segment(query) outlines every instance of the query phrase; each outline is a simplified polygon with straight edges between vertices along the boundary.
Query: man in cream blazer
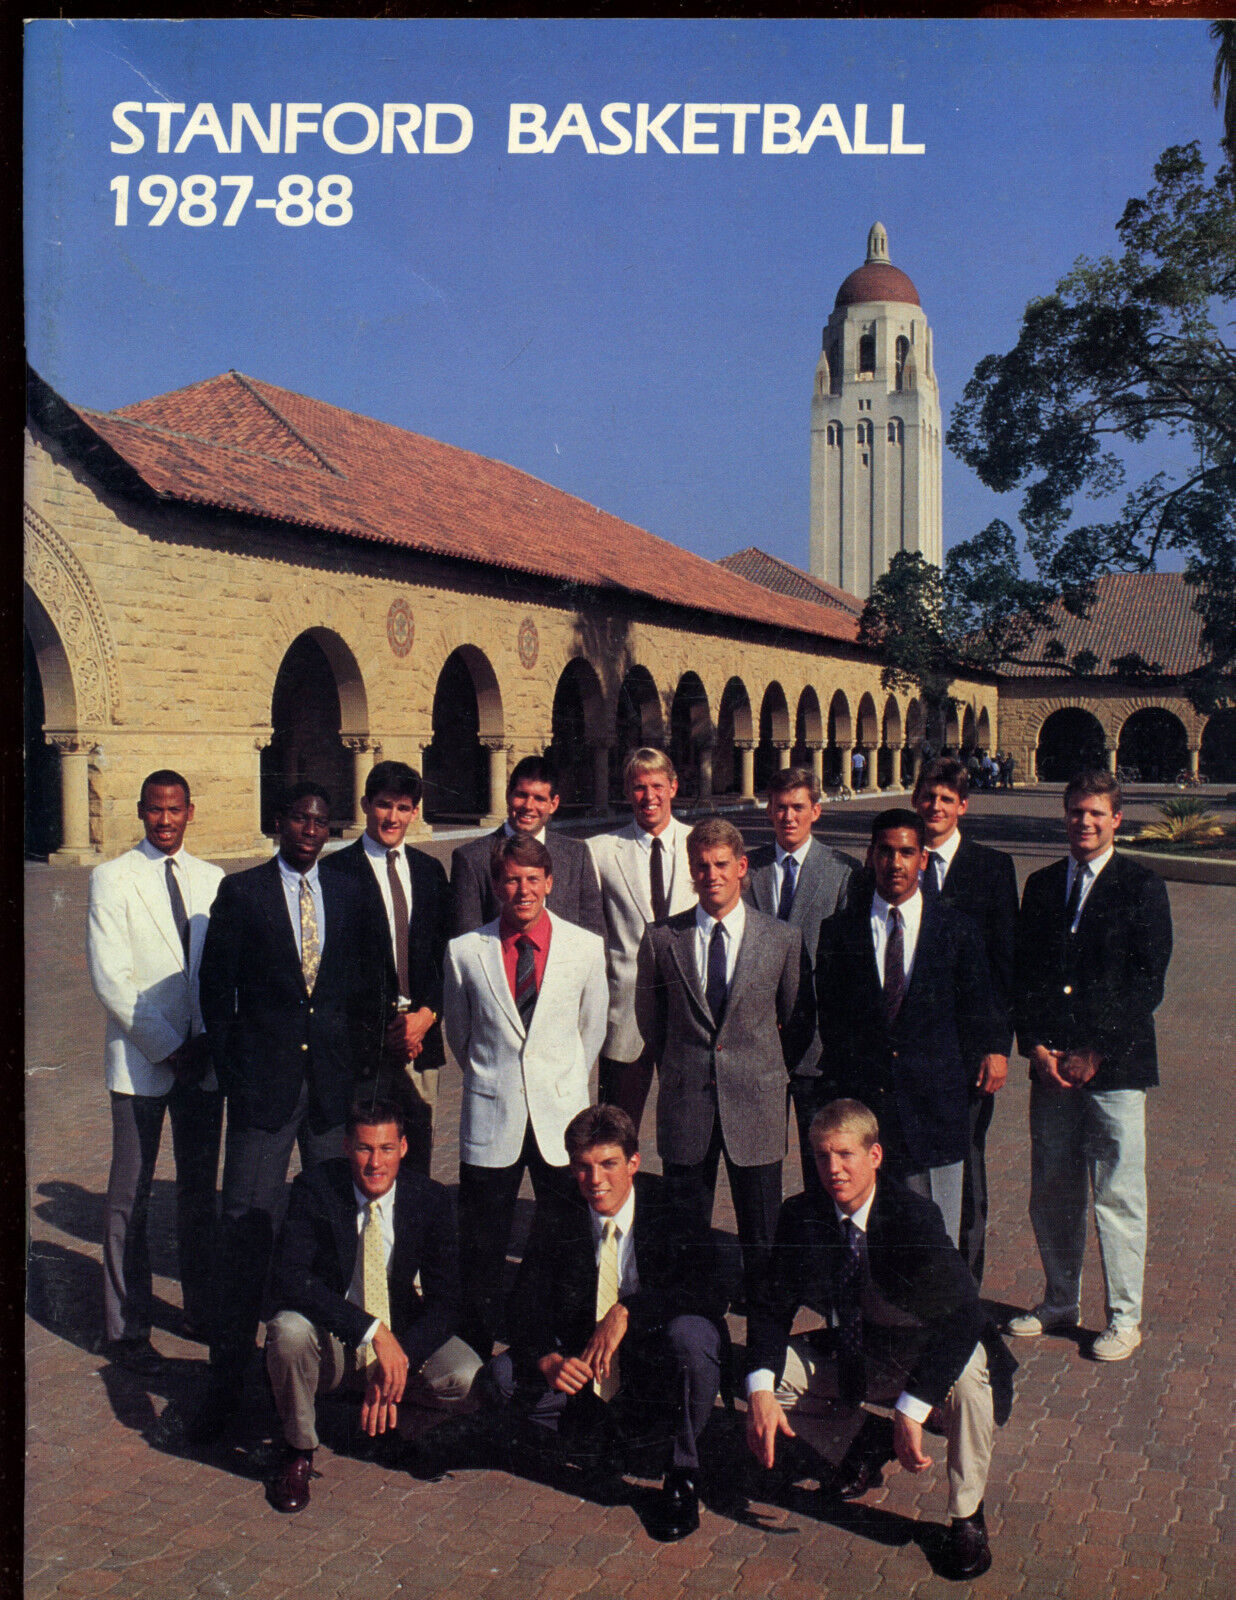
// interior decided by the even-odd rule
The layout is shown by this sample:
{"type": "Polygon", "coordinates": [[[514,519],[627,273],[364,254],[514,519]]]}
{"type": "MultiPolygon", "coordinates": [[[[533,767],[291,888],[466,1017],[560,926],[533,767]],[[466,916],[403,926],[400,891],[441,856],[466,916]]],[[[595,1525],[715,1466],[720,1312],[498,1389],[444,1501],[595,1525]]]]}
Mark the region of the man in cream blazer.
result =
{"type": "Polygon", "coordinates": [[[449,1046],[464,1075],[460,1136],[459,1220],[463,1311],[460,1334],[484,1361],[492,1352],[506,1251],[522,1176],[528,1170],[538,1205],[555,1198],[571,1202],[574,1194],[563,1136],[568,1121],[589,1103],[588,1077],[605,1035],[607,995],[603,942],[597,935],[547,911],[544,902],[552,887],[552,863],[546,846],[534,838],[518,836],[495,841],[491,874],[502,910],[499,918],[449,942],[444,995],[444,1029],[449,1046]]]}
{"type": "Polygon", "coordinates": [[[170,1113],[176,1170],[177,1228],[185,1318],[198,1331],[209,1317],[208,1290],[223,1101],[205,1049],[198,995],[198,969],[210,912],[223,872],[183,850],[184,833],[194,814],[187,781],[174,771],[159,770],[144,780],[137,809],[146,836],[135,848],[93,870],[89,893],[87,955],[92,984],[107,1013],[104,1069],[112,1107],[113,1147],[104,1221],[104,1286],[107,1353],[136,1372],[153,1372],[160,1360],[150,1343],[152,1284],[147,1235],[147,1213],[165,1113],[170,1113]]]}
{"type": "Polygon", "coordinates": [[[606,928],[606,959],[609,993],[607,1032],[600,1064],[599,1103],[619,1105],[638,1128],[657,1062],[646,1048],[636,1016],[635,996],[637,956],[647,927],[696,904],[696,895],[685,845],[690,829],[672,816],[671,803],[679,788],[674,767],[662,751],[641,747],[628,758],[624,772],[624,786],[634,820],[622,829],[587,840],[600,881],[606,928]]]}

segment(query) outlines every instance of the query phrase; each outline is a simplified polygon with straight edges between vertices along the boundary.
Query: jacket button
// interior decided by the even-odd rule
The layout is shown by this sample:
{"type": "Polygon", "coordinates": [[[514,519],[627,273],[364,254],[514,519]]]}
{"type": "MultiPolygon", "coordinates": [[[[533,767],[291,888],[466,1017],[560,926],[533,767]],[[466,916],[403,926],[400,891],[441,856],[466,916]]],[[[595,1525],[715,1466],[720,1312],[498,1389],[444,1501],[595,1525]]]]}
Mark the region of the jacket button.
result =
{"type": "Polygon", "coordinates": [[[1067,996],[1071,995],[1073,991],[1073,985],[1065,985],[1062,992],[1067,996]]]}
{"type": "Polygon", "coordinates": [[[300,1047],[302,1051],[308,1051],[309,1047],[307,1041],[306,1043],[302,1043],[300,1047]]]}
{"type": "Polygon", "coordinates": [[[314,1009],[311,1005],[308,1009],[309,1009],[309,1014],[312,1015],[314,1014],[314,1009]]]}

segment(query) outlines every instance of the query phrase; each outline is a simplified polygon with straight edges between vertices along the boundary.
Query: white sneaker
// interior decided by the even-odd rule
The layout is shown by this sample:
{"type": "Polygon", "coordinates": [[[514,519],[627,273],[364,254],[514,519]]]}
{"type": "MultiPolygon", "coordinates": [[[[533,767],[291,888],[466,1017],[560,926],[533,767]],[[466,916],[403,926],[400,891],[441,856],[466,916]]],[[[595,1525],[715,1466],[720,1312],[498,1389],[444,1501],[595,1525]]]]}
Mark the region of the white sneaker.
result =
{"type": "Polygon", "coordinates": [[[1141,1343],[1141,1335],[1139,1326],[1120,1326],[1112,1325],[1095,1339],[1092,1349],[1094,1359],[1107,1362],[1121,1361],[1128,1358],[1141,1343]]]}
{"type": "Polygon", "coordinates": [[[1077,1327],[1077,1314],[1052,1314],[1042,1305],[1032,1311],[1011,1317],[1006,1324],[1006,1332],[1013,1337],[1026,1338],[1038,1337],[1048,1332],[1077,1327]]]}

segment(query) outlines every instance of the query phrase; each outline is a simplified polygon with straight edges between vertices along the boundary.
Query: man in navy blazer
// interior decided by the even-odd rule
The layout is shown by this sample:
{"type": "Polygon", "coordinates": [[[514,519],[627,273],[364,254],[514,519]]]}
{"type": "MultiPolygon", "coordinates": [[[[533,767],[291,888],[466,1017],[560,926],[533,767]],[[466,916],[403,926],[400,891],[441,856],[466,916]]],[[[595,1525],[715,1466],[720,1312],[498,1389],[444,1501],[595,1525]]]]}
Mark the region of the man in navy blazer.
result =
{"type": "Polygon", "coordinates": [[[419,772],[400,761],[377,762],[368,774],[361,804],[367,823],[363,836],[347,848],[322,857],[323,874],[343,873],[358,886],[386,960],[370,974],[380,993],[379,1005],[386,1022],[378,1089],[393,1096],[403,1108],[409,1150],[404,1165],[429,1174],[439,1074],[445,1059],[441,1023],[445,947],[449,933],[450,897],[445,868],[431,855],[404,843],[405,834],[417,815],[424,789],[419,772]]]}
{"type": "Polygon", "coordinates": [[[276,816],[280,850],[273,861],[223,879],[206,936],[200,972],[201,1008],[214,1065],[228,1104],[215,1322],[211,1340],[212,1386],[194,1432],[203,1442],[216,1435],[239,1400],[258,1324],[261,1298],[273,1243],[273,1218],[282,1198],[293,1143],[299,1143],[302,1167],[339,1154],[355,1078],[376,1076],[382,1029],[379,993],[372,976],[385,960],[355,884],[341,874],[318,874],[317,858],[329,834],[330,799],[319,785],[303,782],[290,791],[276,816]]]}
{"type": "Polygon", "coordinates": [[[975,843],[958,828],[968,808],[969,775],[959,760],[944,758],[924,763],[915,784],[912,804],[924,821],[928,860],[920,882],[925,899],[935,895],[972,918],[982,933],[992,987],[992,997],[1001,1020],[1000,1053],[983,1058],[969,1092],[970,1139],[964,1166],[960,1247],[977,1282],[981,1284],[985,1257],[985,1234],[988,1209],[985,1145],[994,1112],[995,1096],[1007,1077],[1007,1057],[1013,1041],[1012,1011],[1018,890],[1014,862],[1006,853],[975,843]]]}
{"type": "Polygon", "coordinates": [[[855,1098],[872,1108],[883,1131],[884,1158],[890,1175],[939,1204],[952,1242],[959,1236],[963,1162],[969,1142],[969,1089],[985,1056],[1001,1055],[1001,1023],[993,1001],[981,935],[972,920],[937,898],[925,904],[918,882],[926,864],[923,821],[915,811],[890,808],[873,819],[871,857],[874,880],[822,926],[816,964],[816,992],[829,1098],[855,1098]]]}
{"type": "Polygon", "coordinates": [[[281,1309],[267,1327],[266,1364],[287,1447],[286,1459],[270,1490],[272,1504],[282,1512],[298,1512],[308,1503],[313,1454],[317,1444],[315,1396],[349,1385],[363,1391],[359,1428],[373,1437],[398,1427],[398,1408],[407,1390],[425,1404],[450,1406],[466,1400],[481,1362],[454,1333],[458,1307],[458,1264],[454,1216],[446,1189],[400,1163],[408,1151],[399,1104],[366,1096],[348,1112],[343,1160],[330,1160],[303,1172],[295,1179],[272,1270],[272,1290],[281,1309]]]}

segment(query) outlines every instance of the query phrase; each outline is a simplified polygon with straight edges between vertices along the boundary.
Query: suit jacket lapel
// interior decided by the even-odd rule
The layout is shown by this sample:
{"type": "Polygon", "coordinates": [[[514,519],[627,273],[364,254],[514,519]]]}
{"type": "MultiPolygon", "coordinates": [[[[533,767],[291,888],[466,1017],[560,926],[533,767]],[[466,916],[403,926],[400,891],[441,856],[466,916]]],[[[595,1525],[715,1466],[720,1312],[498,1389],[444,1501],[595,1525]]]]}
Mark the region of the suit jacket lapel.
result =
{"type": "Polygon", "coordinates": [[[799,873],[789,920],[792,926],[802,927],[807,924],[812,906],[823,885],[825,857],[822,846],[814,838],[799,873]]]}
{"type": "Polygon", "coordinates": [[[331,1220],[344,1294],[350,1285],[355,1266],[359,1240],[356,1218],[356,1202],[349,1171],[334,1169],[331,1174],[332,1187],[336,1200],[331,1213],[331,1220]]]}
{"type": "Polygon", "coordinates": [[[757,909],[769,915],[775,915],[774,895],[775,891],[775,850],[773,859],[763,867],[759,868],[752,876],[752,897],[757,909]]]}
{"type": "Polygon", "coordinates": [[[643,881],[640,853],[643,847],[636,839],[637,824],[631,824],[625,838],[620,838],[616,856],[619,870],[627,886],[631,899],[648,923],[653,919],[650,891],[643,881]]]}
{"type": "MultiPolygon", "coordinates": [[[[514,1000],[506,974],[500,935],[496,933],[483,936],[480,942],[480,960],[483,971],[498,1004],[520,1037],[525,1037],[525,1028],[514,1000]]],[[[552,958],[552,940],[549,954],[552,958]]]]}
{"type": "MultiPolygon", "coordinates": [[[[185,958],[184,949],[176,929],[169,896],[161,877],[156,886],[153,871],[136,871],[134,875],[136,889],[159,931],[179,961],[183,966],[185,958]]],[[[163,874],[166,868],[156,864],[158,873],[163,874]]]]}
{"type": "Polygon", "coordinates": [[[271,925],[277,942],[283,949],[285,958],[300,974],[302,965],[287,906],[279,864],[277,857],[270,861],[266,870],[255,879],[258,902],[271,925]]]}
{"type": "Polygon", "coordinates": [[[690,997],[707,1026],[715,1028],[716,1024],[702,988],[695,958],[694,943],[697,934],[693,916],[686,926],[673,929],[671,934],[670,949],[671,956],[682,977],[690,997]]]}

